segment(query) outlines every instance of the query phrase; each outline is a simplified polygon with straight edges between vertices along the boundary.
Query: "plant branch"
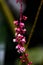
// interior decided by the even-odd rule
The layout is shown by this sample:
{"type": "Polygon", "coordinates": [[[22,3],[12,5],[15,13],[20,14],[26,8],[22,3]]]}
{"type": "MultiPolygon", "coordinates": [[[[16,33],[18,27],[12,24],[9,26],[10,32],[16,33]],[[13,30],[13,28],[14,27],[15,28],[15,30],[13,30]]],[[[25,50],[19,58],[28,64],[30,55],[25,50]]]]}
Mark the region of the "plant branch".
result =
{"type": "Polygon", "coordinates": [[[43,2],[43,0],[41,0],[40,4],[38,8],[37,14],[36,15],[35,20],[30,33],[27,44],[26,45],[26,49],[27,49],[30,41],[33,33],[36,26],[37,20],[41,9],[43,2]]]}

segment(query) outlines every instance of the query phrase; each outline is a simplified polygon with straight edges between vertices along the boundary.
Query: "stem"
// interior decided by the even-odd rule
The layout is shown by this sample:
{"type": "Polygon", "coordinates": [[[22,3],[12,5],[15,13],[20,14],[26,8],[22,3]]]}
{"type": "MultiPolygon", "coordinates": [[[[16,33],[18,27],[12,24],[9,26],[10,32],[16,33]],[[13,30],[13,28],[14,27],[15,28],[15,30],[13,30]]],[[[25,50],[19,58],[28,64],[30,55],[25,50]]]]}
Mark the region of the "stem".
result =
{"type": "Polygon", "coordinates": [[[43,0],[41,0],[41,2],[38,9],[35,19],[34,24],[33,23],[32,29],[29,36],[28,41],[26,45],[26,50],[28,46],[30,41],[35,28],[37,21],[39,15],[43,2],[43,0]]]}
{"type": "Polygon", "coordinates": [[[20,23],[22,20],[22,0],[20,0],[20,23]]]}

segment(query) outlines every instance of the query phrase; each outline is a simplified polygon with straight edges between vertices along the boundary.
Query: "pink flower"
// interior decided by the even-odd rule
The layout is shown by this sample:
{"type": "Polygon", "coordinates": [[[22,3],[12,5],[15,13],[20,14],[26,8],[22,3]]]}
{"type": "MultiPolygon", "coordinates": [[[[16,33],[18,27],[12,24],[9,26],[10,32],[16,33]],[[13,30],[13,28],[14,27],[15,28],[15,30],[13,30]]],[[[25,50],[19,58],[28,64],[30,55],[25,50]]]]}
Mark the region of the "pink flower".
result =
{"type": "Polygon", "coordinates": [[[16,42],[18,42],[18,37],[16,37],[16,42]]]}
{"type": "Polygon", "coordinates": [[[20,49],[19,49],[21,53],[25,52],[25,48],[24,47],[20,47],[20,49]]]}
{"type": "Polygon", "coordinates": [[[24,18],[22,19],[27,20],[27,17],[25,16],[22,17],[24,18]]]}
{"type": "Polygon", "coordinates": [[[21,40],[19,41],[23,44],[26,43],[25,37],[21,40]]]}
{"type": "Polygon", "coordinates": [[[14,24],[17,25],[18,25],[18,21],[14,21],[14,24]]]}
{"type": "Polygon", "coordinates": [[[22,30],[23,34],[26,32],[26,29],[24,29],[22,30]]]}
{"type": "Polygon", "coordinates": [[[16,46],[16,49],[19,49],[17,51],[18,53],[22,53],[25,52],[25,48],[23,47],[19,44],[16,46]]]}
{"type": "Polygon", "coordinates": [[[16,49],[21,49],[19,48],[21,47],[19,43],[16,47],[16,49]]]}
{"type": "Polygon", "coordinates": [[[23,28],[25,26],[24,23],[20,22],[20,28],[23,28]]]}
{"type": "Polygon", "coordinates": [[[20,40],[24,37],[20,34],[18,34],[16,38],[16,42],[20,42],[20,40]]]}
{"type": "Polygon", "coordinates": [[[19,34],[18,33],[18,37],[17,35],[18,39],[22,39],[23,37],[23,35],[19,34]]]}
{"type": "Polygon", "coordinates": [[[20,32],[20,28],[15,28],[16,33],[17,32],[20,32]]]}
{"type": "Polygon", "coordinates": [[[18,42],[18,38],[14,39],[13,38],[13,42],[18,42]]]}

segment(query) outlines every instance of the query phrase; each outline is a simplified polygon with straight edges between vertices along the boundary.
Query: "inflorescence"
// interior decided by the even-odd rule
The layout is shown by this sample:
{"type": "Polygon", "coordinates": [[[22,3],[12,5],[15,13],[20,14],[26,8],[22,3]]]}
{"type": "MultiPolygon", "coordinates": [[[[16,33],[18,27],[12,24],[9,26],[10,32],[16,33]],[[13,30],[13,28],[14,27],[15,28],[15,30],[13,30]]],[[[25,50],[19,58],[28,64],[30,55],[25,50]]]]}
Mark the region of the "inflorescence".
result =
{"type": "Polygon", "coordinates": [[[22,20],[25,21],[27,20],[27,17],[22,15],[22,0],[16,0],[17,3],[20,2],[20,22],[17,20],[16,20],[12,23],[14,23],[15,26],[16,24],[16,28],[14,29],[15,31],[15,39],[13,39],[13,42],[17,42],[18,44],[16,46],[17,52],[21,54],[23,54],[23,55],[19,57],[23,63],[27,63],[27,65],[31,65],[32,63],[33,62],[29,62],[28,58],[28,54],[24,52],[26,51],[26,50],[24,46],[26,42],[26,37],[24,35],[26,32],[25,24],[22,22],[22,20]]]}

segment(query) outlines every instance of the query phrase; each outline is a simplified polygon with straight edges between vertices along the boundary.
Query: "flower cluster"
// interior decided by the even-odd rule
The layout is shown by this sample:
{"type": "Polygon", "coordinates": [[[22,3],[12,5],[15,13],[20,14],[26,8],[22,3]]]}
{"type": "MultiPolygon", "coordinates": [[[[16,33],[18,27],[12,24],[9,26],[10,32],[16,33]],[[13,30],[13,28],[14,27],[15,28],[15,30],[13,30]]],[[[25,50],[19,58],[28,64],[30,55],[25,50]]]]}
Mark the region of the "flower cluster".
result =
{"type": "MultiPolygon", "coordinates": [[[[25,53],[25,51],[26,50],[25,48],[24,45],[26,43],[26,39],[24,35],[26,32],[25,26],[23,22],[21,22],[20,23],[18,21],[14,21],[14,25],[16,25],[16,28],[14,29],[15,30],[15,39],[13,39],[13,42],[18,42],[18,44],[16,45],[16,48],[18,53],[22,53],[24,55],[20,56],[20,58],[23,63],[25,62],[25,63],[27,63],[27,65],[31,65],[32,64],[32,62],[29,62],[29,60],[28,60],[28,54],[27,53],[25,53]]],[[[27,17],[25,16],[24,18],[26,19],[23,20],[27,20],[27,17]],[[25,17],[26,17],[26,18],[25,17]]]]}
{"type": "Polygon", "coordinates": [[[32,63],[33,62],[29,62],[28,57],[28,53],[27,55],[26,50],[24,46],[24,45],[26,42],[26,37],[24,35],[26,32],[25,25],[22,21],[22,20],[26,21],[27,19],[27,17],[26,16],[22,16],[22,0],[16,0],[17,3],[20,2],[20,22],[17,20],[16,20],[12,23],[14,23],[15,26],[16,24],[16,28],[14,28],[15,32],[15,39],[14,37],[13,42],[17,42],[18,44],[16,46],[17,52],[22,54],[22,56],[20,56],[21,61],[24,63],[24,61],[27,65],[31,65],[32,63]]]}
{"type": "MultiPolygon", "coordinates": [[[[15,30],[14,28],[15,32],[15,39],[13,39],[13,42],[18,42],[17,47],[16,45],[17,52],[21,53],[25,52],[24,44],[26,43],[26,39],[24,35],[26,31],[25,26],[23,22],[18,23],[18,21],[14,21],[14,23],[16,26],[15,30]]],[[[25,20],[27,20],[27,17],[25,16],[22,18],[25,20]]]]}
{"type": "Polygon", "coordinates": [[[20,58],[22,62],[28,64],[26,65],[31,65],[32,64],[32,60],[30,63],[28,59],[28,54],[26,53],[22,56],[20,56],[20,58]]]}

